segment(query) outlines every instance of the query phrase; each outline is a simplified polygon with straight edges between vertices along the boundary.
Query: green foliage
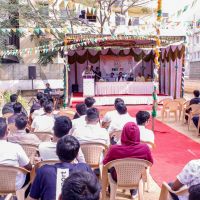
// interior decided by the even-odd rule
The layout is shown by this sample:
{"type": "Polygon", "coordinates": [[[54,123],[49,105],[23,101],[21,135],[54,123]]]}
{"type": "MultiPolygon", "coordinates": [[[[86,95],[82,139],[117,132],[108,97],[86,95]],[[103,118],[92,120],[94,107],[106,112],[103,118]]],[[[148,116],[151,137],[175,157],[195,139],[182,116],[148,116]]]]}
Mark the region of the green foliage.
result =
{"type": "MultiPolygon", "coordinates": [[[[28,104],[27,100],[20,95],[18,95],[18,102],[20,102],[23,106],[26,110],[28,108],[28,104]]],[[[12,93],[10,91],[5,91],[3,94],[5,104],[6,103],[10,102],[10,97],[12,93]]]]}

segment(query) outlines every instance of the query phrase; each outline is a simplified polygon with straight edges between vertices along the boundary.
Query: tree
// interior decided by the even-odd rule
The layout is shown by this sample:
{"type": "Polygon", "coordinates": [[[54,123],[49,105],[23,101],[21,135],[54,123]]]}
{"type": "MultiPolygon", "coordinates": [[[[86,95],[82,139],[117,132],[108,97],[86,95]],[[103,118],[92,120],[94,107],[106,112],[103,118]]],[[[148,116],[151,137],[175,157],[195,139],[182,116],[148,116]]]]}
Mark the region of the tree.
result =
{"type": "MultiPolygon", "coordinates": [[[[109,29],[111,34],[114,34],[115,30],[111,24],[113,23],[110,16],[114,13],[113,9],[118,7],[117,11],[118,15],[124,15],[131,8],[146,5],[153,0],[86,0],[82,1],[78,0],[69,0],[66,5],[62,9],[61,6],[66,0],[41,0],[36,3],[32,0],[0,0],[1,7],[0,8],[1,17],[0,26],[1,30],[7,29],[11,29],[10,32],[0,31],[0,48],[5,49],[6,45],[5,38],[13,36],[14,33],[19,37],[27,37],[28,35],[27,31],[18,31],[20,30],[26,30],[31,28],[34,30],[30,38],[31,39],[39,38],[41,43],[49,41],[50,43],[54,44],[54,42],[63,41],[66,33],[72,34],[79,33],[80,29],[84,29],[84,33],[89,33],[104,34],[106,25],[109,29]],[[88,6],[94,8],[93,15],[96,15],[96,23],[90,23],[89,20],[81,18],[77,12],[76,3],[81,3],[87,8],[88,6]],[[49,31],[44,33],[44,29],[49,29],[49,31]],[[17,28],[17,31],[13,31],[13,29],[17,28]],[[18,29],[20,27],[23,29],[18,29]]],[[[40,54],[41,64],[46,64],[53,60],[47,57],[55,57],[57,53],[56,52],[48,55],[42,55],[47,59],[42,59],[40,54]]],[[[59,45],[55,46],[59,48],[59,45]]]]}

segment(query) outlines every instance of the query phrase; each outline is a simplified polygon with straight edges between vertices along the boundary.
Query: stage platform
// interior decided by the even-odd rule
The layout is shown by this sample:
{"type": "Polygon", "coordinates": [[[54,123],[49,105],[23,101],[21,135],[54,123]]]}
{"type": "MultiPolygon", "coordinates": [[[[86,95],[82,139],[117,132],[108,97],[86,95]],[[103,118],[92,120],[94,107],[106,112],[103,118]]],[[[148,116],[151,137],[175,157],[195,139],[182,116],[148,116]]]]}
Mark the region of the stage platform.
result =
{"type": "MultiPolygon", "coordinates": [[[[122,98],[125,102],[125,104],[130,105],[149,105],[153,103],[153,100],[152,95],[145,95],[139,94],[141,95],[111,95],[99,96],[95,96],[94,98],[96,101],[95,105],[97,106],[108,105],[113,105],[116,98],[122,98]]],[[[74,107],[77,103],[79,103],[83,102],[85,98],[82,93],[73,93],[70,100],[70,106],[74,107]]],[[[162,100],[162,99],[169,98],[173,98],[170,96],[162,95],[158,95],[158,102],[162,100]]]]}

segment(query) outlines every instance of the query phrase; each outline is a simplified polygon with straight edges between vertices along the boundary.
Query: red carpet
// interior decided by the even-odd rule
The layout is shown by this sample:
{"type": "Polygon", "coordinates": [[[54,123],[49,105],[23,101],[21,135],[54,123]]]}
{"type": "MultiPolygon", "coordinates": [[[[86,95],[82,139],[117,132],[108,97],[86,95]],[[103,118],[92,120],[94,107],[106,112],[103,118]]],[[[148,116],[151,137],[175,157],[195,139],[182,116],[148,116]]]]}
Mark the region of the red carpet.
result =
{"type": "MultiPolygon", "coordinates": [[[[200,159],[200,144],[197,143],[168,126],[157,120],[155,120],[155,142],[156,146],[153,152],[154,163],[151,172],[152,176],[157,183],[161,185],[163,181],[168,181],[166,182],[173,181],[176,177],[176,175],[180,172],[187,162],[193,159],[200,159]]],[[[141,105],[143,106],[128,106],[129,113],[133,116],[140,110],[151,110],[151,106],[141,105]]],[[[109,106],[105,107],[100,107],[100,110],[107,110],[113,109],[109,106]]],[[[149,124],[149,128],[151,128],[151,121],[149,124]]]]}

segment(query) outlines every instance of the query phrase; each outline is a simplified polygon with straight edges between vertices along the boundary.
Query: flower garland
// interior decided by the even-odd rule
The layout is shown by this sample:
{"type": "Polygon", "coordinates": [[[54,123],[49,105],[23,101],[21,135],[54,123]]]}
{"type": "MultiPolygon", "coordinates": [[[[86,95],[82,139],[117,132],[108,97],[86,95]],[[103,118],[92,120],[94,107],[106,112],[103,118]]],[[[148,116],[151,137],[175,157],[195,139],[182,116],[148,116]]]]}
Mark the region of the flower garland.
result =
{"type": "MultiPolygon", "coordinates": [[[[156,31],[157,35],[155,39],[156,39],[155,57],[154,60],[155,65],[154,74],[154,82],[157,82],[158,80],[158,72],[160,65],[159,61],[160,55],[160,54],[159,50],[161,45],[160,34],[160,25],[162,18],[162,0],[158,0],[157,11],[157,24],[156,31]]],[[[152,94],[153,99],[152,114],[152,119],[153,117],[152,124],[152,129],[154,132],[154,119],[156,118],[157,114],[157,104],[158,106],[157,97],[157,88],[155,84],[154,86],[154,90],[152,94]]]]}

